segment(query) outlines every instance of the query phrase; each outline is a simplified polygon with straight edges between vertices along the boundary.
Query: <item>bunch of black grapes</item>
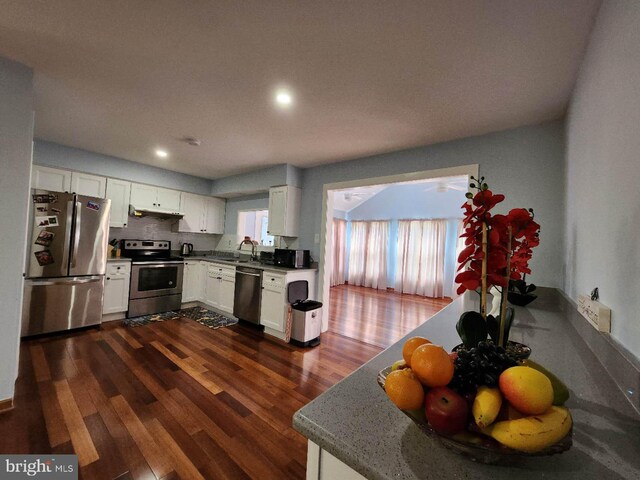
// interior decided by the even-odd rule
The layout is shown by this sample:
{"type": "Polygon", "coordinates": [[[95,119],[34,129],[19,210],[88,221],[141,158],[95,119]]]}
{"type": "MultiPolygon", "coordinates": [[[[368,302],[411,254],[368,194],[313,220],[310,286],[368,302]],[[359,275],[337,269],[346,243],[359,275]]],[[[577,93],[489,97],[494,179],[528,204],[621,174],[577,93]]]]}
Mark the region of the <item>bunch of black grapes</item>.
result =
{"type": "Polygon", "coordinates": [[[489,387],[497,387],[500,374],[508,368],[519,364],[513,357],[509,356],[503,347],[497,346],[492,341],[478,342],[477,347],[467,350],[463,349],[458,351],[458,356],[455,361],[455,367],[454,376],[449,386],[460,393],[466,393],[474,391],[480,386],[485,385],[489,387]]]}

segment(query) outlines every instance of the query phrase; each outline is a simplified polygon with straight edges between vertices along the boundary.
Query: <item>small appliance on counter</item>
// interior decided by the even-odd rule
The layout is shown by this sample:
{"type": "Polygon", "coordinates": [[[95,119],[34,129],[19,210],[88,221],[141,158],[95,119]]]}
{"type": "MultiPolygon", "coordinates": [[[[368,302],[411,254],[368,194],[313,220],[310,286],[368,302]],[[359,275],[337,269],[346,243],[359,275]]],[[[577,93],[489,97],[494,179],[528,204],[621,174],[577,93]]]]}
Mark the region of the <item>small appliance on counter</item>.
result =
{"type": "Polygon", "coordinates": [[[184,256],[188,256],[192,253],[194,248],[192,243],[183,243],[181,247],[181,255],[184,256]]]}
{"type": "Polygon", "coordinates": [[[290,282],[287,286],[287,298],[292,308],[292,313],[291,336],[290,342],[295,345],[303,347],[313,347],[319,345],[322,325],[322,303],[317,301],[308,300],[308,281],[302,280],[290,282]]]}
{"type": "Polygon", "coordinates": [[[264,265],[274,265],[274,252],[270,251],[260,251],[259,254],[259,262],[264,265]]]}
{"type": "Polygon", "coordinates": [[[281,249],[275,248],[273,256],[273,265],[286,268],[310,268],[310,250],[281,249]]]}
{"type": "Polygon", "coordinates": [[[101,324],[106,265],[111,200],[80,195],[71,193],[32,189],[31,194],[28,255],[25,274],[21,336],[27,336],[101,324]]]}

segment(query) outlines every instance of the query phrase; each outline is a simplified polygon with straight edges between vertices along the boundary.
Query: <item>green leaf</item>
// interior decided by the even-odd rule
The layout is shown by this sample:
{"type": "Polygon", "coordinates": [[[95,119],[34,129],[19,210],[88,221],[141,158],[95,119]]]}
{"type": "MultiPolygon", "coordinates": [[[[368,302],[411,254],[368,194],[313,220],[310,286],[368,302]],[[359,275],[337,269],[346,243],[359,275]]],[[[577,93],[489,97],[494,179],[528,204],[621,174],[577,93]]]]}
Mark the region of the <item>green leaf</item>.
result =
{"type": "MultiPolygon", "coordinates": [[[[494,317],[488,314],[486,323],[488,334],[495,344],[499,344],[500,326],[500,316],[494,317]]],[[[504,326],[505,330],[504,335],[504,342],[503,347],[507,344],[509,337],[510,329],[515,315],[515,311],[513,307],[507,307],[506,312],[506,321],[504,326]]]]}
{"type": "Polygon", "coordinates": [[[487,327],[485,321],[480,313],[473,311],[469,311],[462,314],[456,325],[456,329],[464,345],[467,349],[475,347],[481,341],[485,341],[487,338],[487,327]]]}

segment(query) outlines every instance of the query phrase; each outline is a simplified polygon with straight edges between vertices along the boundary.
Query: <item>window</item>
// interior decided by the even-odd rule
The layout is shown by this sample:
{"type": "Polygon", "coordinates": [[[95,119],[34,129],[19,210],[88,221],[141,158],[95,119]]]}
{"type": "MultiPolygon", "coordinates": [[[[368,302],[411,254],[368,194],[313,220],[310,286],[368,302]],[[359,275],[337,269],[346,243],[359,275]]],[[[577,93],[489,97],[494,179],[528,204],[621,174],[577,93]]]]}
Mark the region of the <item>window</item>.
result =
{"type": "Polygon", "coordinates": [[[238,212],[238,242],[242,240],[246,235],[253,240],[257,241],[259,245],[272,246],[274,245],[274,237],[267,234],[268,222],[268,210],[247,210],[238,212]]]}

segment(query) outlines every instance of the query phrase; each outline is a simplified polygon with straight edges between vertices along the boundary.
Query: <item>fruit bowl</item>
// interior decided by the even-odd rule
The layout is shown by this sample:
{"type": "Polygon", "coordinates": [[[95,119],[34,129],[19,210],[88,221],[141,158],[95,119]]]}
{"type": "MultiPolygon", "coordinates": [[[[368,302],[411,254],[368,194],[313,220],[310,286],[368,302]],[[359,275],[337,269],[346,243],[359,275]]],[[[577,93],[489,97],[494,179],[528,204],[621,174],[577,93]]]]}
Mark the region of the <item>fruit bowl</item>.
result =
{"type": "MultiPolygon", "coordinates": [[[[508,448],[490,437],[470,431],[466,431],[452,436],[444,436],[436,433],[426,420],[424,409],[415,410],[400,410],[407,415],[428,436],[436,438],[446,447],[451,449],[476,462],[487,464],[509,464],[516,463],[524,458],[546,456],[561,453],[569,449],[572,445],[572,428],[563,439],[547,448],[534,453],[527,453],[508,448]]],[[[379,371],[377,378],[378,384],[384,389],[386,377],[392,370],[391,366],[379,371]]]]}

